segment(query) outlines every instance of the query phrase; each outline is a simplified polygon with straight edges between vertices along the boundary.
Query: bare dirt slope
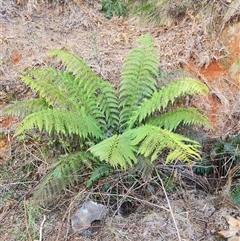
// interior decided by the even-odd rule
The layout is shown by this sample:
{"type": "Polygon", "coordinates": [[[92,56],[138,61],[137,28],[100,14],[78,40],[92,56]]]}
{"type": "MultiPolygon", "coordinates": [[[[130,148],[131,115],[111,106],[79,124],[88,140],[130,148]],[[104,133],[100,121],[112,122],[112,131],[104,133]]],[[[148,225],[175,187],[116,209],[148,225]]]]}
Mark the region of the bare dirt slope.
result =
{"type": "MultiPolygon", "coordinates": [[[[73,51],[84,59],[92,69],[105,79],[114,83],[117,88],[120,78],[120,72],[124,58],[132,47],[137,37],[144,33],[150,33],[154,38],[159,49],[160,68],[165,71],[172,71],[180,68],[184,68],[206,83],[211,90],[208,98],[192,100],[192,104],[200,106],[208,115],[213,125],[213,130],[205,130],[208,135],[221,135],[236,134],[240,132],[239,117],[240,110],[239,106],[240,82],[239,75],[232,76],[229,70],[232,63],[240,57],[239,23],[227,27],[222,38],[217,39],[215,35],[210,36],[206,31],[204,22],[197,23],[193,16],[188,16],[181,24],[168,27],[155,27],[148,25],[134,24],[133,19],[117,18],[107,20],[99,11],[99,6],[95,4],[83,4],[62,6],[44,5],[37,5],[30,11],[24,6],[17,5],[12,1],[3,1],[0,11],[0,103],[2,109],[9,101],[26,98],[32,94],[20,80],[20,73],[28,68],[43,66],[47,66],[52,63],[58,64],[47,56],[47,51],[51,49],[64,48],[73,51]]],[[[69,215],[74,209],[89,193],[81,191],[81,197],[74,201],[74,205],[70,206],[63,202],[50,212],[42,210],[36,220],[38,227],[33,227],[43,233],[43,240],[154,240],[159,241],[188,240],[203,240],[207,241],[220,240],[216,235],[217,231],[228,228],[224,219],[226,215],[238,215],[239,208],[220,196],[211,195],[194,188],[169,195],[169,199],[174,213],[174,220],[171,215],[167,201],[161,190],[146,200],[137,200],[141,204],[135,213],[126,218],[119,216],[108,217],[104,226],[97,236],[88,238],[72,233],[69,221],[69,215]],[[44,218],[42,213],[48,213],[42,230],[41,223],[44,218]]],[[[0,225],[0,240],[31,240],[32,232],[28,224],[26,215],[30,215],[26,212],[27,199],[11,213],[0,225]]],[[[11,133],[17,120],[0,117],[0,132],[9,134],[8,138],[2,137],[0,143],[0,163],[2,170],[6,160],[11,154],[11,133]]],[[[0,216],[15,204],[8,195],[14,183],[10,175],[0,173],[0,216]]],[[[18,168],[22,160],[15,160],[13,168],[18,168]]],[[[14,189],[15,194],[21,195],[22,193],[14,189]]],[[[14,177],[19,183],[22,177],[14,177]]]]}

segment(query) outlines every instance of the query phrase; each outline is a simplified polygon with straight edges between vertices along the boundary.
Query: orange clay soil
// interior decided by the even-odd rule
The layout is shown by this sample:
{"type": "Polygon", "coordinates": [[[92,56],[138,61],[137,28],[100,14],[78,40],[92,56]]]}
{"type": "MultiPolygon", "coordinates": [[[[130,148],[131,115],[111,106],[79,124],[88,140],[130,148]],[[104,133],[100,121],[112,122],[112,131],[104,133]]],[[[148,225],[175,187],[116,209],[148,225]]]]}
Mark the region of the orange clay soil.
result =
{"type": "Polygon", "coordinates": [[[210,93],[204,100],[210,108],[207,109],[207,114],[211,123],[213,127],[213,133],[224,134],[222,124],[224,118],[222,113],[227,111],[224,110],[229,107],[232,108],[229,105],[229,103],[236,106],[238,97],[240,93],[240,74],[233,76],[229,71],[231,66],[235,61],[240,60],[240,35],[238,34],[240,31],[240,23],[229,27],[223,32],[222,36],[222,40],[228,51],[228,57],[223,60],[213,61],[207,66],[204,66],[199,69],[193,64],[189,61],[184,67],[193,74],[201,79],[208,85],[210,89],[210,93]],[[231,97],[227,99],[229,102],[228,104],[224,103],[223,97],[231,97]],[[217,94],[221,93],[221,95],[217,94]],[[220,125],[222,128],[221,130],[220,125]]]}

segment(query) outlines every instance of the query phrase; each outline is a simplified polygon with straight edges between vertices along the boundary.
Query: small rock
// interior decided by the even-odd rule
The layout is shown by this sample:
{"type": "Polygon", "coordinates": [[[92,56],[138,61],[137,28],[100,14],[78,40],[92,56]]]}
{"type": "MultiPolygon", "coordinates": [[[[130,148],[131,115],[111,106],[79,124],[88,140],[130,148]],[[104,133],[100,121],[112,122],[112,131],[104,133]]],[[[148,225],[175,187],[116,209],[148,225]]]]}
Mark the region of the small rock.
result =
{"type": "Polygon", "coordinates": [[[107,213],[107,209],[104,205],[91,201],[87,201],[82,204],[82,206],[76,212],[72,217],[71,220],[73,230],[78,232],[82,233],[91,226],[92,222],[97,220],[101,220],[104,219],[107,213]]]}

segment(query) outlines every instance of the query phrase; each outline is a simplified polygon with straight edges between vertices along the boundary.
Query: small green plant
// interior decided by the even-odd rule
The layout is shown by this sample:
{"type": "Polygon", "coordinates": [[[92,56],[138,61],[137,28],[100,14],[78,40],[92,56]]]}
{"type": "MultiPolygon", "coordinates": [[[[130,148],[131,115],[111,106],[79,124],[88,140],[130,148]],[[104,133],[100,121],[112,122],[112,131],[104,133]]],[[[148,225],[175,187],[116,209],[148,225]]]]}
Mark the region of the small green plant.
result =
{"type": "Polygon", "coordinates": [[[240,154],[240,134],[235,136],[231,136],[223,140],[219,138],[212,140],[210,139],[203,143],[203,150],[202,159],[201,163],[194,166],[193,169],[196,174],[201,175],[205,175],[209,177],[214,178],[220,179],[224,177],[226,178],[230,174],[230,170],[237,166],[240,154]],[[205,150],[204,146],[212,146],[206,150],[205,150]]]}
{"type": "Polygon", "coordinates": [[[240,186],[237,186],[232,190],[231,195],[234,203],[239,205],[240,203],[240,186]]]}
{"type": "Polygon", "coordinates": [[[122,79],[120,88],[116,90],[111,83],[97,76],[81,58],[65,50],[53,50],[49,52],[50,56],[56,56],[60,58],[67,68],[59,71],[49,67],[28,70],[25,74],[21,76],[23,81],[39,94],[39,98],[15,102],[5,110],[6,114],[21,115],[23,119],[16,131],[15,136],[22,135],[25,131],[34,129],[40,131],[45,131],[50,135],[63,140],[58,136],[65,136],[64,142],[66,147],[65,154],[59,157],[58,161],[53,165],[53,169],[43,183],[46,187],[48,197],[70,184],[74,185],[81,177],[79,170],[84,166],[88,170],[92,170],[92,175],[88,183],[89,186],[100,177],[110,172],[114,168],[126,169],[130,166],[137,164],[140,159],[148,158],[151,163],[157,160],[159,153],[166,152],[166,163],[179,159],[186,161],[200,158],[199,143],[184,136],[173,132],[180,124],[193,124],[208,125],[208,119],[196,108],[168,108],[179,98],[187,95],[198,94],[205,94],[209,91],[205,84],[193,78],[182,78],[158,89],[157,84],[159,61],[152,37],[147,34],[139,38],[137,42],[138,46],[131,51],[124,61],[121,77],[122,79]],[[73,140],[78,143],[78,148],[70,148],[73,140]]]}
{"type": "Polygon", "coordinates": [[[117,16],[126,15],[127,11],[125,5],[124,7],[124,2],[121,0],[103,0],[102,5],[102,10],[104,11],[105,15],[105,17],[109,19],[113,17],[113,16],[117,16]]]}
{"type": "Polygon", "coordinates": [[[140,15],[142,20],[146,22],[150,22],[157,25],[169,25],[173,24],[176,20],[182,19],[185,14],[187,9],[191,9],[192,11],[192,8],[196,7],[197,4],[192,1],[193,0],[179,1],[155,0],[150,0],[152,1],[146,0],[137,1],[135,0],[128,0],[127,3],[127,8],[129,13],[136,15],[140,15]]]}
{"type": "Polygon", "coordinates": [[[227,4],[221,1],[214,1],[204,0],[200,1],[192,0],[172,1],[166,0],[127,0],[126,2],[127,10],[128,14],[138,15],[143,22],[151,23],[157,25],[171,26],[174,24],[179,23],[187,19],[185,18],[194,17],[194,21],[201,21],[200,15],[205,19],[211,16],[212,20],[210,24],[208,21],[207,27],[212,29],[212,23],[219,24],[223,29],[226,24],[230,19],[234,19],[238,14],[239,0],[232,1],[228,1],[232,3],[227,4]],[[218,9],[218,11],[214,11],[214,15],[212,10],[215,10],[218,9]],[[221,21],[218,20],[221,19],[221,21]]]}
{"type": "Polygon", "coordinates": [[[26,137],[25,136],[24,134],[17,136],[17,140],[20,141],[24,141],[26,137]]]}

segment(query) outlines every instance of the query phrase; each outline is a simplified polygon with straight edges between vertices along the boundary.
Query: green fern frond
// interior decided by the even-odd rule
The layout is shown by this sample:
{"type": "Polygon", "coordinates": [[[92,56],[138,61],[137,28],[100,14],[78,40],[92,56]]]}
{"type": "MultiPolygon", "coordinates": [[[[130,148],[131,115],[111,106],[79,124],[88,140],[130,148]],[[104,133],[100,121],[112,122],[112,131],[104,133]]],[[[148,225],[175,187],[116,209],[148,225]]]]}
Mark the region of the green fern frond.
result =
{"type": "Polygon", "coordinates": [[[111,165],[115,168],[119,166],[124,169],[126,169],[127,165],[127,164],[131,166],[138,161],[134,153],[135,151],[136,153],[136,147],[133,146],[128,138],[128,137],[123,134],[121,135],[115,135],[104,140],[97,144],[93,146],[89,149],[91,153],[95,156],[100,158],[101,161],[105,161],[111,165]]]}
{"type": "Polygon", "coordinates": [[[80,178],[80,172],[79,172],[81,167],[87,164],[88,165],[90,164],[92,157],[90,154],[82,151],[77,152],[65,155],[60,157],[58,161],[58,162],[54,164],[58,166],[56,168],[53,172],[53,177],[64,180],[64,185],[70,184],[73,186],[80,178]]]}
{"type": "MultiPolygon", "coordinates": [[[[61,59],[61,60],[64,64],[66,67],[67,72],[69,72],[73,74],[74,76],[78,77],[80,81],[89,80],[90,83],[92,79],[93,82],[96,82],[96,79],[99,78],[91,69],[81,58],[70,52],[66,50],[60,49],[56,49],[54,50],[50,50],[48,53],[49,56],[55,56],[61,59]]],[[[82,82],[79,82],[80,85],[82,85],[82,82]]]]}
{"type": "Polygon", "coordinates": [[[81,179],[81,170],[86,167],[91,166],[92,154],[81,151],[72,153],[60,156],[58,160],[52,164],[51,169],[53,169],[41,183],[38,187],[34,194],[34,198],[37,200],[50,201],[60,194],[63,189],[70,185],[73,186],[81,179]]]}
{"type": "Polygon", "coordinates": [[[146,157],[150,157],[152,162],[157,159],[158,155],[162,152],[167,149],[171,150],[170,154],[166,157],[166,163],[170,162],[174,160],[179,159],[186,161],[190,161],[194,158],[200,158],[200,152],[199,150],[200,144],[197,142],[181,135],[172,132],[168,130],[162,129],[160,127],[146,125],[127,131],[128,133],[129,139],[132,139],[131,145],[139,145],[139,153],[146,157]]]}
{"type": "Polygon", "coordinates": [[[144,99],[144,100],[141,105],[134,112],[128,123],[131,128],[137,120],[140,124],[144,119],[148,117],[156,111],[164,110],[169,104],[170,103],[174,103],[175,100],[179,97],[186,95],[198,94],[205,95],[208,93],[208,87],[203,83],[195,79],[189,78],[182,78],[173,82],[159,90],[154,92],[151,98],[147,99],[144,99]]]}
{"type": "MultiPolygon", "coordinates": [[[[60,75],[64,83],[64,88],[65,86],[67,92],[67,96],[75,102],[80,106],[84,106],[87,114],[92,117],[98,122],[102,129],[106,130],[106,128],[112,125],[118,125],[119,121],[118,112],[119,105],[116,92],[112,85],[108,82],[104,81],[99,81],[99,88],[94,93],[95,89],[91,89],[93,87],[88,85],[84,86],[79,86],[79,82],[78,79],[67,72],[59,72],[58,74],[60,75]]],[[[94,84],[94,88],[97,86],[94,84]]]]}
{"type": "Polygon", "coordinates": [[[144,35],[137,41],[140,43],[140,47],[133,49],[125,59],[121,75],[122,79],[120,89],[120,105],[122,109],[120,116],[120,121],[124,126],[127,122],[132,113],[140,104],[144,98],[149,98],[156,89],[156,85],[157,85],[155,77],[158,75],[158,71],[159,61],[153,41],[150,35],[144,35]]]}
{"type": "Polygon", "coordinates": [[[20,124],[15,132],[15,136],[20,134],[24,131],[30,129],[36,128],[41,132],[44,128],[49,134],[54,133],[61,133],[65,135],[70,135],[75,134],[80,136],[84,138],[92,136],[98,138],[103,138],[101,131],[97,125],[93,118],[83,114],[53,109],[50,109],[39,112],[33,113],[27,116],[20,124]]]}
{"type": "Polygon", "coordinates": [[[49,55],[59,57],[66,66],[68,72],[70,72],[76,77],[74,80],[77,84],[78,88],[83,89],[88,94],[84,96],[87,101],[94,96],[97,98],[96,104],[105,116],[110,118],[106,118],[106,122],[109,127],[114,121],[114,125],[118,123],[118,116],[115,115],[118,111],[116,108],[119,106],[116,91],[111,83],[103,80],[93,72],[89,66],[79,57],[74,54],[64,50],[53,50],[49,52],[49,55]]]}
{"type": "Polygon", "coordinates": [[[113,86],[108,82],[104,82],[100,83],[100,90],[97,96],[98,100],[98,106],[101,111],[104,115],[105,117],[106,125],[105,127],[113,132],[116,130],[116,127],[119,126],[119,103],[116,90],[114,90],[113,86]]]}
{"type": "Polygon", "coordinates": [[[71,75],[70,73],[61,71],[57,72],[53,69],[49,68],[45,68],[43,69],[36,69],[28,71],[29,76],[23,76],[22,78],[26,84],[30,85],[32,89],[36,90],[40,96],[44,97],[48,102],[51,105],[55,108],[66,110],[79,111],[80,106],[84,106],[87,114],[91,116],[96,120],[97,120],[102,127],[106,127],[106,123],[104,113],[102,113],[98,103],[99,101],[96,95],[89,89],[85,86],[81,87],[78,86],[78,81],[75,76],[71,75]]]}
{"type": "Polygon", "coordinates": [[[160,127],[172,131],[176,129],[181,123],[185,125],[190,125],[195,124],[209,126],[210,128],[210,124],[206,116],[197,109],[195,108],[183,108],[181,107],[174,110],[168,112],[156,117],[152,117],[147,120],[146,124],[160,127]]]}
{"type": "Polygon", "coordinates": [[[133,172],[135,172],[140,175],[143,180],[147,182],[151,179],[152,174],[154,170],[154,165],[149,158],[147,158],[141,155],[138,155],[137,157],[138,161],[137,165],[134,167],[133,172]]]}
{"type": "Polygon", "coordinates": [[[78,88],[83,88],[88,94],[89,95],[85,97],[91,97],[97,91],[99,87],[99,83],[104,81],[101,78],[95,74],[92,70],[81,58],[77,56],[73,53],[63,50],[57,49],[59,50],[52,50],[47,53],[51,56],[55,56],[59,57],[64,64],[65,64],[67,72],[71,73],[71,74],[77,78],[74,79],[77,83],[78,88]]]}
{"type": "Polygon", "coordinates": [[[16,116],[25,117],[30,114],[47,109],[49,108],[48,103],[42,98],[38,98],[40,99],[34,99],[19,101],[15,101],[10,104],[4,109],[3,114],[5,115],[9,115],[16,116]]]}
{"type": "Polygon", "coordinates": [[[87,182],[87,187],[88,187],[92,186],[94,182],[95,182],[101,178],[107,175],[108,175],[113,171],[113,167],[107,163],[101,163],[100,165],[94,168],[92,172],[88,181],[87,182]]]}
{"type": "Polygon", "coordinates": [[[79,106],[74,102],[71,101],[65,92],[65,90],[58,85],[60,83],[55,79],[59,78],[58,74],[57,73],[54,69],[50,68],[44,68],[40,69],[35,69],[27,71],[28,75],[22,76],[21,77],[22,80],[34,90],[38,92],[40,96],[41,97],[45,99],[48,103],[50,105],[51,105],[56,108],[66,109],[77,110],[79,106]]]}
{"type": "Polygon", "coordinates": [[[101,110],[101,109],[99,105],[99,98],[93,93],[90,94],[91,90],[87,89],[78,86],[78,81],[75,76],[71,75],[70,73],[66,72],[59,71],[58,74],[60,77],[62,83],[61,83],[64,87],[66,94],[66,95],[70,101],[71,102],[75,102],[77,106],[82,107],[84,107],[87,115],[92,116],[98,123],[99,125],[103,130],[106,126],[106,122],[104,114],[101,110]]]}
{"type": "MultiPolygon", "coordinates": [[[[30,76],[36,79],[41,79],[49,83],[54,83],[58,80],[57,77],[57,72],[54,68],[50,67],[43,67],[45,68],[40,68],[30,69],[25,72],[25,75],[21,75],[24,76],[30,76]]],[[[34,89],[38,87],[36,84],[38,83],[32,84],[34,85],[30,87],[34,89]]]]}

